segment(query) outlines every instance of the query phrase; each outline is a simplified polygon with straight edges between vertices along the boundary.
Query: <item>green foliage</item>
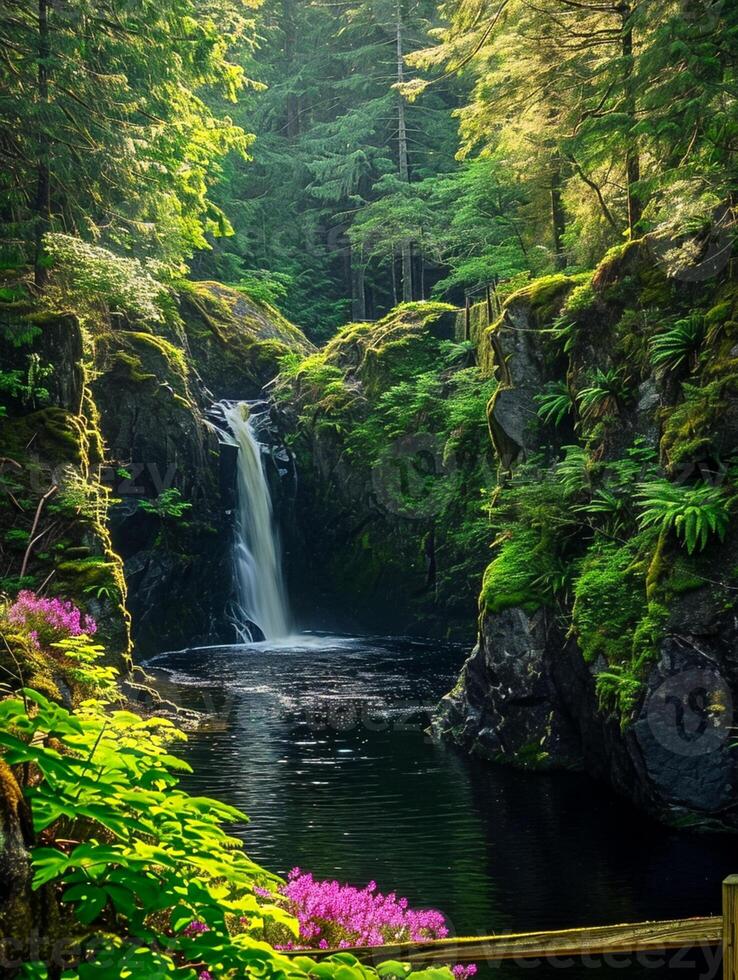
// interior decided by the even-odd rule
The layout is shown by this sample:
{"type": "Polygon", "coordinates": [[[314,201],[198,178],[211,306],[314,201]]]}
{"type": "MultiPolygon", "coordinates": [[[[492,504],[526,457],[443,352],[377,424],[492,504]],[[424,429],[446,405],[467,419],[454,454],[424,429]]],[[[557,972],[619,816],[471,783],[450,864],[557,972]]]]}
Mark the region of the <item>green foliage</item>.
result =
{"type": "Polygon", "coordinates": [[[679,320],[669,329],[653,337],[650,344],[652,362],[654,367],[663,369],[668,372],[674,372],[683,366],[695,367],[696,360],[705,332],[705,325],[704,316],[697,314],[693,314],[687,318],[679,320]]]}
{"type": "Polygon", "coordinates": [[[615,542],[600,541],[588,553],[583,563],[581,572],[574,587],[574,604],[572,610],[572,631],[576,636],[585,661],[592,663],[601,655],[610,664],[631,661],[634,628],[647,612],[645,584],[637,566],[637,541],[621,545],[615,542]]]}
{"type": "Polygon", "coordinates": [[[723,540],[729,524],[731,509],[735,498],[730,496],[724,488],[707,484],[676,484],[663,479],[639,484],[637,494],[642,510],[638,521],[642,528],[656,527],[660,533],[673,531],[681,542],[685,545],[689,554],[703,550],[713,535],[723,540]]]}
{"type": "MultiPolygon", "coordinates": [[[[170,752],[170,744],[185,737],[165,718],[146,718],[110,707],[117,696],[113,670],[97,665],[102,650],[81,636],[57,644],[64,656],[74,661],[85,685],[97,693],[71,712],[30,687],[0,702],[0,748],[4,761],[15,770],[31,806],[36,846],[32,847],[33,889],[52,887],[60,897],[65,915],[72,911],[76,921],[67,925],[67,947],[55,949],[68,959],[64,976],[70,979],[171,976],[191,980],[203,970],[242,976],[369,980],[378,974],[345,953],[324,960],[320,966],[307,956],[289,960],[261,939],[266,927],[297,935],[297,924],[279,902],[270,899],[280,880],[251,861],[222,825],[248,819],[237,810],[212,799],[187,795],[178,786],[180,776],[190,768],[170,752]],[[204,924],[208,930],[194,933],[187,928],[193,921],[204,924]]],[[[48,965],[38,960],[23,966],[26,977],[46,977],[48,965]]],[[[427,980],[450,980],[450,971],[442,969],[416,975],[427,980]]]]}
{"type": "Polygon", "coordinates": [[[577,402],[583,419],[596,419],[617,414],[621,406],[631,396],[630,379],[626,377],[621,369],[612,368],[605,370],[597,368],[590,384],[580,390],[577,395],[577,402]]]}
{"type": "Polygon", "coordinates": [[[538,404],[537,414],[545,423],[552,423],[558,427],[574,410],[574,402],[568,385],[563,381],[547,382],[544,392],[535,396],[535,400],[538,404]]]}
{"type": "Polygon", "coordinates": [[[181,493],[177,488],[169,488],[164,490],[153,500],[141,499],[138,503],[140,509],[147,513],[157,516],[162,520],[169,519],[176,520],[182,517],[186,512],[192,508],[192,504],[183,500],[181,493]]]}
{"type": "Polygon", "coordinates": [[[27,354],[27,367],[26,371],[16,370],[4,371],[0,370],[0,391],[13,399],[17,399],[21,404],[35,407],[48,401],[50,396],[48,391],[43,385],[43,381],[52,375],[54,370],[52,366],[42,364],[39,355],[35,353],[27,354]]]}
{"type": "Polygon", "coordinates": [[[643,680],[639,675],[639,666],[630,663],[625,665],[616,664],[608,669],[597,673],[595,688],[601,710],[609,710],[619,715],[621,722],[621,727],[625,727],[639,701],[644,688],[643,680]]]}
{"type": "Polygon", "coordinates": [[[53,263],[55,285],[59,292],[59,301],[79,310],[97,310],[104,304],[112,313],[127,314],[157,323],[163,319],[161,304],[165,288],[159,278],[164,270],[159,263],[123,257],[109,250],[64,234],[48,234],[45,239],[46,252],[53,263]]]}
{"type": "Polygon", "coordinates": [[[41,271],[48,260],[39,246],[43,231],[62,231],[92,240],[102,239],[122,251],[156,255],[175,267],[196,248],[208,247],[206,235],[228,233],[228,222],[208,194],[228,151],[245,154],[252,139],[223,112],[211,111],[203,97],[233,102],[248,80],[244,68],[228,58],[240,50],[244,53],[255,28],[247,10],[216,0],[203,6],[191,0],[146,0],[112,10],[104,6],[91,10],[83,0],[67,0],[60,9],[7,9],[0,13],[0,46],[10,54],[0,68],[0,85],[5,92],[0,117],[10,163],[0,181],[3,209],[3,239],[14,241],[17,260],[32,260],[41,271]]]}
{"type": "Polygon", "coordinates": [[[507,539],[498,544],[499,554],[488,566],[484,574],[480,599],[481,608],[492,615],[509,608],[518,607],[530,613],[534,612],[543,601],[540,562],[547,549],[542,548],[540,536],[533,530],[521,529],[517,534],[513,532],[507,539]]]}
{"type": "Polygon", "coordinates": [[[248,270],[243,274],[235,288],[242,290],[251,298],[259,302],[279,307],[287,297],[294,278],[287,274],[260,269],[258,270],[248,270]]]}

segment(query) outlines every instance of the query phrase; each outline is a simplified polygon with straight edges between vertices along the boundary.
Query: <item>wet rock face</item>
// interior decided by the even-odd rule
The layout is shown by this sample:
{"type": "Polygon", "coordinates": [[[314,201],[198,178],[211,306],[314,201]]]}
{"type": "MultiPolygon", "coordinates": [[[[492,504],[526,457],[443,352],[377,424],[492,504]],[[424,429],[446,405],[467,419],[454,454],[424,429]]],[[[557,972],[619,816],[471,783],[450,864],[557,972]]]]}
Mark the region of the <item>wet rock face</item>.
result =
{"type": "Polygon", "coordinates": [[[658,819],[684,826],[738,828],[738,771],[732,733],[734,713],[736,631],[727,624],[712,636],[670,636],[664,641],[659,658],[648,673],[643,701],[627,728],[601,710],[595,690],[595,674],[602,664],[585,665],[575,644],[550,627],[544,609],[530,616],[521,609],[508,609],[496,615],[482,617],[479,641],[465,664],[458,685],[440,704],[432,724],[435,736],[450,738],[477,755],[526,767],[583,769],[608,782],[658,819]]]}
{"type": "MultiPolygon", "coordinates": [[[[109,473],[117,503],[111,514],[113,544],[123,559],[134,640],[139,659],[168,648],[232,641],[236,636],[227,611],[233,595],[232,541],[235,500],[235,450],[219,434],[225,423],[212,406],[219,397],[251,398],[276,371],[276,359],[291,348],[306,350],[311,347],[298,328],[239,293],[216,284],[193,284],[193,292],[182,299],[183,322],[151,325],[151,330],[120,330],[97,345],[97,374],[92,388],[111,465],[109,473]],[[181,515],[152,512],[140,502],[152,504],[174,490],[187,508],[181,515]]],[[[269,437],[270,483],[291,486],[290,460],[275,426],[269,437]]]]}
{"type": "Polygon", "coordinates": [[[522,460],[536,447],[535,434],[537,418],[537,404],[534,397],[542,391],[545,374],[543,360],[528,306],[522,303],[510,305],[496,333],[499,387],[489,407],[488,418],[492,438],[502,467],[507,471],[517,462],[522,460]]]}
{"type": "Polygon", "coordinates": [[[479,641],[465,664],[457,687],[443,699],[434,722],[435,735],[449,735],[472,752],[498,760],[515,757],[526,763],[544,766],[552,762],[574,764],[578,759],[578,747],[574,734],[563,712],[559,710],[559,698],[553,683],[546,655],[550,645],[560,640],[543,609],[530,616],[522,609],[510,608],[495,616],[482,618],[479,641]]]}
{"type": "Polygon", "coordinates": [[[736,772],[735,755],[730,746],[730,727],[733,699],[725,663],[709,643],[697,639],[671,637],[664,643],[660,659],[650,672],[645,699],[633,728],[633,735],[644,764],[646,776],[657,799],[663,799],[670,808],[730,814],[735,810],[736,772]]]}

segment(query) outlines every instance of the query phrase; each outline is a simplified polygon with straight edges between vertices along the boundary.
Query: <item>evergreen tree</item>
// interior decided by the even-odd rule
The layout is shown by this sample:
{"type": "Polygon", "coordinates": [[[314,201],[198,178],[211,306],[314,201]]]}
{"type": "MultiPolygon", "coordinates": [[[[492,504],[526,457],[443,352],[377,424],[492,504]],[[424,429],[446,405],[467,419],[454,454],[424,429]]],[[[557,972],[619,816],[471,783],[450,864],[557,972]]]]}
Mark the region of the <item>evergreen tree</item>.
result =
{"type": "Polygon", "coordinates": [[[203,233],[227,230],[226,218],[209,202],[208,189],[218,174],[218,160],[231,149],[244,154],[251,139],[227,117],[217,119],[201,98],[205,90],[217,86],[231,102],[247,80],[243,68],[228,60],[228,48],[249,30],[249,23],[225,0],[141,0],[133,5],[116,0],[52,2],[48,0],[6,0],[0,11],[0,85],[4,94],[0,104],[0,154],[3,158],[0,213],[5,244],[15,258],[32,258],[39,283],[44,279],[43,233],[54,228],[96,238],[175,261],[207,243],[203,233]]]}

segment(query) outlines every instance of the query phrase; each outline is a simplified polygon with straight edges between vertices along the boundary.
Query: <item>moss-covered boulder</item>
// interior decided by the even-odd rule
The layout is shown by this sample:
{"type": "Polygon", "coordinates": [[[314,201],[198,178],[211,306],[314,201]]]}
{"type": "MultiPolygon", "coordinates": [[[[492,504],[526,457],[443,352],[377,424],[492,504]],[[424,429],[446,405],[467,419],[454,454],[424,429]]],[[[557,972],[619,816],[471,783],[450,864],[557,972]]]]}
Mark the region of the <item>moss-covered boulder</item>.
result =
{"type": "Polygon", "coordinates": [[[275,308],[258,302],[241,290],[213,282],[187,282],[181,284],[179,293],[180,307],[190,359],[203,383],[217,398],[240,399],[257,397],[266,383],[272,380],[278,372],[280,359],[291,352],[310,353],[313,347],[302,332],[282,316],[275,308]]]}

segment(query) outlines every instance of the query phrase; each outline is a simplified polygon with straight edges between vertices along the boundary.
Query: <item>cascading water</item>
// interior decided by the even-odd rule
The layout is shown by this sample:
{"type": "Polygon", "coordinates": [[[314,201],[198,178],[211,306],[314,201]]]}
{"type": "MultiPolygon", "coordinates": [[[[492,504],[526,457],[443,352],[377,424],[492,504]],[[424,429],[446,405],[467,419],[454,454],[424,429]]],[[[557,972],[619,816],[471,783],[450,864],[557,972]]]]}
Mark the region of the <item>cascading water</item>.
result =
{"type": "Polygon", "coordinates": [[[261,447],[255,434],[254,421],[248,402],[230,404],[222,403],[223,414],[238,448],[236,535],[234,553],[238,600],[236,606],[236,625],[240,638],[245,641],[282,638],[289,634],[287,599],[282,572],[278,534],[274,522],[270,492],[264,468],[261,447]]]}

